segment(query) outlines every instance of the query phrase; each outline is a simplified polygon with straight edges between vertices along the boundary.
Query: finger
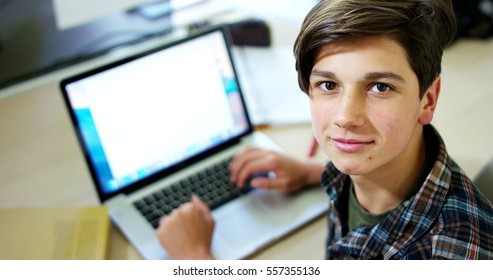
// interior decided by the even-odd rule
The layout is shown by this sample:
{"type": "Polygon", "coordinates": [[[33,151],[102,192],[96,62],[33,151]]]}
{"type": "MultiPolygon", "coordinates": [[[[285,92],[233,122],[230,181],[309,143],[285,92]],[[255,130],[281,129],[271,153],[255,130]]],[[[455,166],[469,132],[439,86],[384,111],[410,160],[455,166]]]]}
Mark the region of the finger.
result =
{"type": "MultiPolygon", "coordinates": [[[[236,185],[240,188],[244,187],[245,184],[249,183],[253,180],[260,177],[266,177],[260,174],[275,174],[276,170],[276,167],[272,160],[272,158],[269,154],[265,156],[251,162],[251,164],[247,166],[243,169],[239,171],[238,175],[238,179],[236,185]]],[[[272,177],[267,178],[270,180],[275,179],[272,177]]]]}
{"type": "Polygon", "coordinates": [[[240,188],[244,187],[246,181],[248,181],[254,174],[264,172],[273,168],[272,157],[272,153],[264,151],[259,152],[261,153],[257,153],[254,157],[249,158],[248,161],[244,161],[236,172],[236,177],[232,179],[232,183],[236,184],[240,188]]]}
{"type": "Polygon", "coordinates": [[[196,208],[202,215],[204,219],[208,222],[213,224],[214,222],[214,218],[212,217],[210,209],[206,203],[201,200],[196,194],[192,195],[192,203],[196,208]]]}
{"type": "Polygon", "coordinates": [[[165,215],[161,217],[159,221],[159,227],[161,227],[166,221],[167,216],[165,215]]]}
{"type": "Polygon", "coordinates": [[[166,243],[167,238],[166,237],[169,232],[169,229],[173,228],[172,224],[173,222],[174,221],[167,216],[164,216],[160,219],[159,224],[159,225],[157,229],[156,234],[158,238],[161,245],[165,246],[167,242],[166,243]]]}
{"type": "Polygon", "coordinates": [[[249,157],[250,156],[254,156],[255,154],[260,152],[264,150],[257,147],[249,146],[251,147],[247,147],[237,153],[234,157],[231,163],[231,165],[233,165],[242,161],[242,159],[245,159],[249,157]]]}
{"type": "Polygon", "coordinates": [[[247,148],[243,151],[239,153],[234,157],[229,166],[229,169],[231,173],[231,180],[232,182],[236,182],[238,178],[239,172],[245,168],[247,166],[251,165],[251,161],[263,156],[266,152],[258,148],[251,147],[247,148]]]}
{"type": "Polygon", "coordinates": [[[166,220],[166,216],[164,216],[160,218],[158,227],[157,230],[159,236],[162,231],[163,231],[166,226],[167,221],[166,220]]]}
{"type": "Polygon", "coordinates": [[[191,198],[191,201],[194,206],[200,211],[203,213],[210,213],[210,210],[207,204],[200,199],[197,195],[193,194],[191,198]]]}
{"type": "Polygon", "coordinates": [[[260,177],[261,178],[255,178],[250,181],[250,185],[252,188],[259,189],[271,189],[275,188],[275,185],[273,180],[272,179],[260,177]]]}

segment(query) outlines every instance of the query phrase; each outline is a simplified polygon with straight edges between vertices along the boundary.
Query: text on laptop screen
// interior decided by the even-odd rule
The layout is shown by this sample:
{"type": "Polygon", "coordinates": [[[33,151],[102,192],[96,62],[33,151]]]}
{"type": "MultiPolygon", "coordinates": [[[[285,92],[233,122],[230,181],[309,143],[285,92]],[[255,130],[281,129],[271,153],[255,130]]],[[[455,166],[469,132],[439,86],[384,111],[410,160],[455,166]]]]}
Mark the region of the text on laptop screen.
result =
{"type": "Polygon", "coordinates": [[[68,84],[66,88],[70,104],[73,109],[86,149],[87,155],[92,162],[103,193],[108,194],[121,189],[135,182],[220,144],[249,130],[249,125],[239,91],[238,84],[223,36],[219,30],[203,36],[144,56],[68,84]]]}

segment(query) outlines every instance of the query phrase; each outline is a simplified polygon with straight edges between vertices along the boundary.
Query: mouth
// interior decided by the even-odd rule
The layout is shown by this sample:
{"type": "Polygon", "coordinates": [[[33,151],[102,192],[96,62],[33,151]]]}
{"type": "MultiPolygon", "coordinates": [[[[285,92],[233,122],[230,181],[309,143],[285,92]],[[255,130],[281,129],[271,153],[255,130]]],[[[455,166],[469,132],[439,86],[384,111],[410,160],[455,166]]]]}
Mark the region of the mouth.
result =
{"type": "Polygon", "coordinates": [[[336,138],[330,138],[331,141],[338,150],[345,153],[354,153],[359,152],[368,147],[374,144],[374,141],[370,141],[354,139],[336,138]]]}

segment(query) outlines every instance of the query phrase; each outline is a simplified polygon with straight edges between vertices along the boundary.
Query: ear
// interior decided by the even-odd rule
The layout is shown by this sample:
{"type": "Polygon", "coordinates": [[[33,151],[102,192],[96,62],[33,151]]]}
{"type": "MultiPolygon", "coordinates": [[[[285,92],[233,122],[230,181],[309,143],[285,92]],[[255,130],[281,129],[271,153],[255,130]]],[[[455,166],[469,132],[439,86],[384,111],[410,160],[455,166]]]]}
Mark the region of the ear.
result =
{"type": "Polygon", "coordinates": [[[441,87],[441,81],[440,76],[437,76],[433,82],[427,90],[421,100],[421,109],[418,121],[420,124],[425,125],[431,123],[436,107],[441,87]]]}

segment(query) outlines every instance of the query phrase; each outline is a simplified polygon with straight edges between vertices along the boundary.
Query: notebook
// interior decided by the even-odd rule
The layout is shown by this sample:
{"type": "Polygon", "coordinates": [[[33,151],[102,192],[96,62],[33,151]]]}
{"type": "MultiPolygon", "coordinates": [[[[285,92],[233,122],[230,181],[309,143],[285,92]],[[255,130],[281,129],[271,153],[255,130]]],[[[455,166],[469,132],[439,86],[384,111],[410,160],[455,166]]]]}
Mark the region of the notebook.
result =
{"type": "MultiPolygon", "coordinates": [[[[245,258],[325,212],[327,208],[327,197],[318,186],[296,194],[287,194],[277,191],[247,189],[241,192],[229,182],[227,167],[229,160],[239,151],[248,146],[256,146],[283,152],[266,134],[253,130],[241,91],[230,50],[230,40],[226,29],[218,27],[200,33],[194,34],[151,50],[62,80],[60,84],[62,94],[101,203],[107,206],[111,220],[145,259],[168,259],[169,257],[158,241],[156,234],[159,218],[189,199],[191,193],[198,194],[211,208],[216,224],[212,242],[212,254],[219,259],[240,259],[245,258]]],[[[276,176],[266,169],[265,174],[276,176]]]]}

